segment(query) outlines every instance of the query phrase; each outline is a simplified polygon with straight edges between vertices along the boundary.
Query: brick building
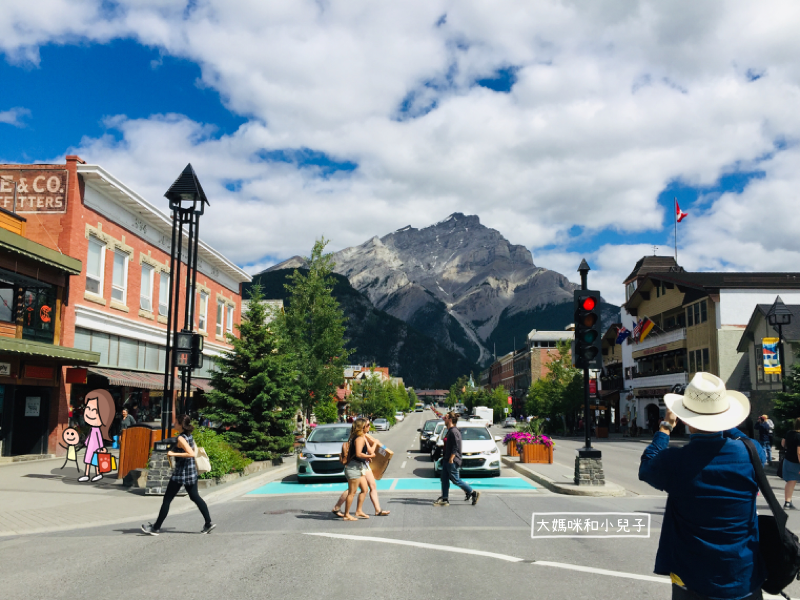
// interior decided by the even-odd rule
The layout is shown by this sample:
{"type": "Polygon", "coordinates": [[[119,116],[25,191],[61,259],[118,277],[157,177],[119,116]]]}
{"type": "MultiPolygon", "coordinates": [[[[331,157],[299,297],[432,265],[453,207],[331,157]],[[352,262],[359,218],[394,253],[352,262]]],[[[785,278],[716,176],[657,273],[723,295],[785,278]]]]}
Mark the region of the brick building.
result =
{"type": "MultiPolygon", "coordinates": [[[[61,345],[98,353],[99,365],[89,368],[85,383],[65,383],[66,367],[62,368],[59,387],[57,427],[50,433],[48,448],[54,452],[70,406],[79,407],[86,392],[98,388],[110,389],[120,411],[123,406],[132,408],[141,420],[157,420],[162,402],[171,239],[171,218],[98,165],[87,165],[77,156],[66,156],[66,164],[40,165],[0,165],[0,205],[27,218],[27,237],[34,242],[83,262],[81,274],[73,275],[60,308],[62,327],[61,345]]],[[[193,375],[195,391],[207,389],[214,357],[230,347],[224,338],[226,333],[235,334],[241,315],[241,284],[251,279],[245,272],[201,240],[199,246],[194,329],[205,336],[206,367],[193,375]]]]}

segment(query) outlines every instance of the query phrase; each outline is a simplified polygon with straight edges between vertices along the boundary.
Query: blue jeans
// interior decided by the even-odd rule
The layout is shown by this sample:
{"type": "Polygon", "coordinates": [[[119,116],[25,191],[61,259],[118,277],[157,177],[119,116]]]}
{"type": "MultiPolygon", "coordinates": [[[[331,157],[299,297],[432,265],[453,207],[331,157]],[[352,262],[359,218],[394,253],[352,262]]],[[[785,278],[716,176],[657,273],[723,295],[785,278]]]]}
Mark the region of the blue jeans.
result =
{"type": "Polygon", "coordinates": [[[772,461],[772,445],[770,441],[762,441],[761,444],[764,449],[766,457],[766,459],[768,463],[772,461]]]}
{"type": "Polygon", "coordinates": [[[441,487],[442,493],[441,497],[445,499],[449,498],[450,481],[466,493],[471,495],[473,492],[472,488],[466,483],[460,479],[459,472],[459,466],[454,463],[445,462],[442,458],[441,479],[441,487]]]}

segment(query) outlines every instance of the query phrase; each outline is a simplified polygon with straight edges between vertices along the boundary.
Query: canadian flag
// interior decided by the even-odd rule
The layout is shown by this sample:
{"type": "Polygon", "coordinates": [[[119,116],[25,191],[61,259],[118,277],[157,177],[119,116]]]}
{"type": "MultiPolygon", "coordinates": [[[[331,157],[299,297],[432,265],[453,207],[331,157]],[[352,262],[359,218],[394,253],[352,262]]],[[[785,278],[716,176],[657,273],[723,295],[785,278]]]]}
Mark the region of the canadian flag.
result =
{"type": "Polygon", "coordinates": [[[688,213],[681,211],[677,199],[675,199],[676,219],[678,223],[682,221],[687,215],[688,217],[688,213]]]}

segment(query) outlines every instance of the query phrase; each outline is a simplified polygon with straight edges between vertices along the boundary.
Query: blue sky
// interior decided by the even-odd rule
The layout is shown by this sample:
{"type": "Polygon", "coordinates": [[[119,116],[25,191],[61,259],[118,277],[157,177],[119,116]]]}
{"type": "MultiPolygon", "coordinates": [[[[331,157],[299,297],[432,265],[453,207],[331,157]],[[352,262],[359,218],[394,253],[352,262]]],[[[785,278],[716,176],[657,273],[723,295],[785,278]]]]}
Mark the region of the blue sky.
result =
{"type": "Polygon", "coordinates": [[[81,0],[80,10],[66,0],[54,0],[10,12],[0,23],[0,159],[12,162],[57,161],[70,152],[103,166],[155,203],[187,161],[194,165],[212,202],[208,241],[250,272],[308,250],[323,235],[335,251],[407,225],[423,228],[454,212],[480,215],[482,222],[532,250],[536,263],[575,277],[573,264],[585,255],[602,285],[621,290],[620,280],[643,253],[672,254],[674,197],[690,215],[679,228],[680,261],[689,269],[791,270],[800,260],[794,192],[798,187],[800,70],[796,67],[798,14],[780,2],[770,2],[770,10],[712,2],[668,10],[653,0],[627,6],[601,0],[589,10],[553,1],[537,5],[507,0],[490,7],[478,1],[414,0],[393,7],[355,1],[268,3],[239,7],[217,0],[156,2],[81,0]],[[741,27],[758,18],[759,28],[741,27]]]}

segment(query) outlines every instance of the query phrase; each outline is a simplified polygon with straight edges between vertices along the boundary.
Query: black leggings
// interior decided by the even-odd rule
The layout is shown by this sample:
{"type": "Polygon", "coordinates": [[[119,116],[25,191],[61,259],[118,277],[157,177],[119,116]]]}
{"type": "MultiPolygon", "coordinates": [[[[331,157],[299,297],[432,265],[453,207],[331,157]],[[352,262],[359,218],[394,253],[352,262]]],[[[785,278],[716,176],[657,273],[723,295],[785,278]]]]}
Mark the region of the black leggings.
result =
{"type": "MultiPolygon", "coordinates": [[[[180,490],[183,484],[170,479],[167,487],[157,521],[154,525],[154,529],[159,530],[168,514],[170,505],[172,501],[180,490]]],[[[189,497],[197,506],[205,520],[206,525],[212,524],[207,505],[199,495],[197,481],[193,484],[189,485],[185,485],[189,497]]]]}

